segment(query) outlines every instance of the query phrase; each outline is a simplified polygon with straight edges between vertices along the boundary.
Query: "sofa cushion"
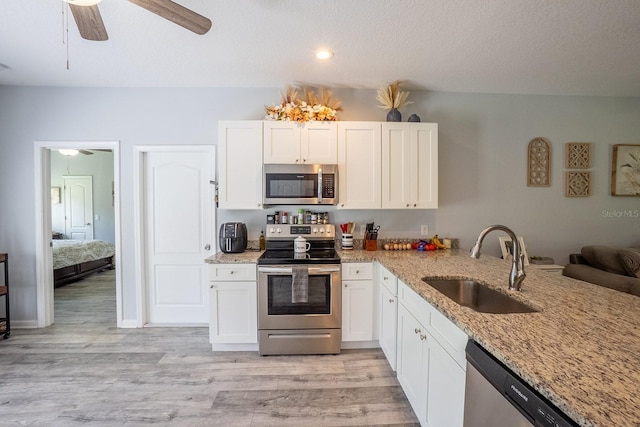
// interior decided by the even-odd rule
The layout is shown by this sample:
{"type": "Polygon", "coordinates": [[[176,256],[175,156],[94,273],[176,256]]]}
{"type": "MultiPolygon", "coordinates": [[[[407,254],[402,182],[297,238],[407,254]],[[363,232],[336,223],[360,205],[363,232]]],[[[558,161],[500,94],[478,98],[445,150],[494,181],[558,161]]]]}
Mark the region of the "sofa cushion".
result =
{"type": "Polygon", "coordinates": [[[628,276],[640,278],[640,252],[633,250],[622,250],[618,252],[618,257],[626,272],[628,276]]]}
{"type": "Polygon", "coordinates": [[[621,250],[627,250],[628,248],[615,247],[611,246],[606,246],[592,245],[590,246],[584,246],[581,250],[582,255],[590,265],[604,271],[622,275],[627,275],[627,272],[619,259],[618,254],[621,250]]]}

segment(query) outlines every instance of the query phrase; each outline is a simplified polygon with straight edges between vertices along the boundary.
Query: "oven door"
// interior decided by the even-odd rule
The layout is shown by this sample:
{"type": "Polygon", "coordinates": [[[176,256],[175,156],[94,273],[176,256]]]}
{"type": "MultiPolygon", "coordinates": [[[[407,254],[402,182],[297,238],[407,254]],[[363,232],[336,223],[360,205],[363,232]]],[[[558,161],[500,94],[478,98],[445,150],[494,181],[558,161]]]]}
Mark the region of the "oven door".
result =
{"type": "Polygon", "coordinates": [[[341,286],[340,265],[282,265],[278,266],[258,266],[258,328],[262,330],[271,329],[335,329],[341,327],[341,286]],[[303,285],[303,289],[299,288],[299,284],[294,282],[294,272],[296,268],[307,268],[308,279],[303,285]]]}

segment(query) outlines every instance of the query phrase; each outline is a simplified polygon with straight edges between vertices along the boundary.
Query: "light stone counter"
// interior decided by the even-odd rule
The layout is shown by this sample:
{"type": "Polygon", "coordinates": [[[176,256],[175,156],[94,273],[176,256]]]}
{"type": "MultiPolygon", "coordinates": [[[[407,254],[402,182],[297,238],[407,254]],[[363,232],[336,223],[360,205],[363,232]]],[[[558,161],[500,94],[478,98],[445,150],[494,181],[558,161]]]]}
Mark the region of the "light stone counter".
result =
{"type": "Polygon", "coordinates": [[[640,298],[569,278],[557,273],[525,268],[527,275],[521,292],[508,292],[509,261],[483,255],[480,259],[471,259],[466,250],[447,250],[431,252],[405,251],[371,251],[340,251],[342,262],[378,261],[442,312],[470,336],[582,426],[640,426],[640,298]],[[421,280],[424,276],[469,277],[480,280],[533,306],[542,312],[527,314],[483,314],[458,305],[421,280]]]}
{"type": "MultiPolygon", "coordinates": [[[[378,261],[432,304],[470,336],[582,426],[640,426],[640,297],[626,294],[530,267],[526,268],[527,275],[521,292],[508,292],[510,262],[484,255],[479,259],[471,259],[466,250],[445,250],[430,252],[406,251],[339,251],[342,262],[367,262],[378,261]],[[502,315],[478,313],[455,303],[422,281],[424,276],[457,277],[468,277],[480,280],[539,309],[539,313],[502,315]]],[[[217,254],[206,259],[206,263],[254,263],[263,252],[253,251],[239,254],[217,254]]]]}

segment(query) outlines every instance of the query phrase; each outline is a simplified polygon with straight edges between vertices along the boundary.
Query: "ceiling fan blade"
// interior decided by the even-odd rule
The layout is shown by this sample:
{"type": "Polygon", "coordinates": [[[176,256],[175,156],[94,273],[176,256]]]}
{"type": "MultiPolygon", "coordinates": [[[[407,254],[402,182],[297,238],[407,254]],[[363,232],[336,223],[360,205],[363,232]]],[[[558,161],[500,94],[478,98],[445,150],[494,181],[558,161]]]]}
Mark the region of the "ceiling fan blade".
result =
{"type": "Polygon", "coordinates": [[[103,41],[108,40],[107,32],[97,5],[89,6],[82,6],[69,4],[69,6],[73,15],[82,38],[94,41],[103,41]]]}
{"type": "Polygon", "coordinates": [[[86,155],[93,155],[94,153],[90,151],[86,150],[78,149],[79,153],[86,155]]]}
{"type": "Polygon", "coordinates": [[[201,15],[170,0],[128,0],[131,2],[157,15],[183,27],[197,34],[202,35],[208,32],[212,24],[209,19],[201,15]]]}

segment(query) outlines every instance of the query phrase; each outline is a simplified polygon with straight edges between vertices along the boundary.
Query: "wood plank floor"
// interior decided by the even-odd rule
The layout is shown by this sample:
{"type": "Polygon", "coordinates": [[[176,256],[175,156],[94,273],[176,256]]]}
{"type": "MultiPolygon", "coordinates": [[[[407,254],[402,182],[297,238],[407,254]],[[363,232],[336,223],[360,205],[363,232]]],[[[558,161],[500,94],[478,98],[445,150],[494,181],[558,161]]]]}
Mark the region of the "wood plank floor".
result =
{"type": "Polygon", "coordinates": [[[377,425],[417,426],[417,420],[381,350],[351,350],[336,356],[277,356],[261,357],[251,352],[213,353],[209,344],[207,328],[163,328],[119,329],[115,327],[115,288],[112,272],[105,272],[55,290],[55,325],[44,329],[13,330],[9,340],[0,340],[0,425],[21,425],[71,426],[78,425],[111,426],[163,425],[180,426],[369,426],[377,425]]]}

